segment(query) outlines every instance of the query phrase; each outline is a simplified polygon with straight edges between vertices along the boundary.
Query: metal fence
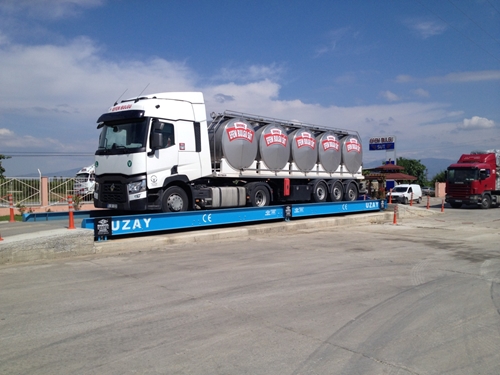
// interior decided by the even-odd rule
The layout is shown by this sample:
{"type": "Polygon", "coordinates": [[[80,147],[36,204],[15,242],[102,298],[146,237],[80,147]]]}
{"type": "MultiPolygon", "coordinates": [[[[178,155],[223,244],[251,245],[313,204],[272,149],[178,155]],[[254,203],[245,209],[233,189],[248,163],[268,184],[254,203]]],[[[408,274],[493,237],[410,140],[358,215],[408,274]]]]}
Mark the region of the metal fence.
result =
{"type": "Polygon", "coordinates": [[[36,178],[21,178],[23,177],[12,178],[8,177],[0,180],[0,207],[9,207],[9,195],[12,194],[13,204],[17,207],[21,206],[28,207],[42,205],[43,200],[42,193],[47,194],[46,200],[49,206],[62,204],[66,205],[68,196],[71,195],[75,201],[84,203],[93,201],[93,195],[91,191],[83,195],[78,194],[74,189],[75,181],[75,177],[51,177],[46,179],[36,178]],[[42,186],[43,183],[47,186],[42,186]]]}

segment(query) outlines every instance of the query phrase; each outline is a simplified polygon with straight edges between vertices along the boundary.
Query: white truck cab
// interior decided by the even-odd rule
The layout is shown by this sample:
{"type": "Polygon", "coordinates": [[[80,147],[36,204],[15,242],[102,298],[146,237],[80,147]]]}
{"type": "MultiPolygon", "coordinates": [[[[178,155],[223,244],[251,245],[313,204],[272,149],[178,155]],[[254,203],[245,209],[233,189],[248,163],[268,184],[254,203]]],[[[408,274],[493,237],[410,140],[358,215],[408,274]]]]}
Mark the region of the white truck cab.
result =
{"type": "Polygon", "coordinates": [[[420,203],[422,199],[422,191],[420,185],[416,184],[401,184],[395,186],[392,190],[392,192],[388,192],[386,196],[388,200],[392,194],[392,203],[398,203],[408,204],[412,200],[420,203]]]}
{"type": "Polygon", "coordinates": [[[78,171],[75,177],[74,190],[76,195],[82,196],[93,193],[95,186],[95,167],[93,163],[91,166],[85,167],[78,171]]]}

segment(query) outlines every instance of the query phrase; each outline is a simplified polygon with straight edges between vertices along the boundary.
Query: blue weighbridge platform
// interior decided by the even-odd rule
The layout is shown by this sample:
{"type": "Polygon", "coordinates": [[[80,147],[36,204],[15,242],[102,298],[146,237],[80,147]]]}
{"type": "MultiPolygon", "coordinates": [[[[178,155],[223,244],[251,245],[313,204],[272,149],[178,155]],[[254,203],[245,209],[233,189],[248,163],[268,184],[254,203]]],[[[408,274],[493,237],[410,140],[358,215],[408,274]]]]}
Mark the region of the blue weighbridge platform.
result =
{"type": "Polygon", "coordinates": [[[288,220],[307,217],[327,215],[358,213],[385,210],[385,200],[359,200],[357,201],[345,202],[294,204],[253,208],[248,207],[173,213],[146,213],[138,215],[112,216],[104,217],[86,218],[82,220],[82,228],[94,230],[95,240],[105,240],[110,237],[135,234],[183,229],[189,229],[252,222],[288,220]]]}

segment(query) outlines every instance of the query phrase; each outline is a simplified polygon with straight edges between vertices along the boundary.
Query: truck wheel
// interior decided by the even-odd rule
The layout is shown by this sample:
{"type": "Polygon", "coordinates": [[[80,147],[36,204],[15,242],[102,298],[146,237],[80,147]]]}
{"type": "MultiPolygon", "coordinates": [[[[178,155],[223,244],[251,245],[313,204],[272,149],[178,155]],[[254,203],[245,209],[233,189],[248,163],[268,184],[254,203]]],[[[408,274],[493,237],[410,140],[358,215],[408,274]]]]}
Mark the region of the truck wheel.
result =
{"type": "Polygon", "coordinates": [[[462,205],[462,203],[456,202],[450,202],[451,207],[457,209],[461,207],[462,205]]]}
{"type": "Polygon", "coordinates": [[[336,181],[332,184],[330,192],[330,198],[329,200],[333,202],[342,201],[342,200],[344,193],[343,186],[341,182],[340,181],[336,181]]]}
{"type": "Polygon", "coordinates": [[[269,205],[270,201],[270,197],[269,190],[263,185],[258,185],[252,189],[249,193],[250,206],[254,207],[264,207],[269,205]]]}
{"type": "Polygon", "coordinates": [[[489,209],[491,206],[491,199],[490,195],[484,194],[486,195],[483,195],[480,207],[483,209],[489,209]]]}
{"type": "Polygon", "coordinates": [[[409,201],[408,197],[404,197],[403,200],[403,204],[407,205],[409,202],[409,201]]]}
{"type": "Polygon", "coordinates": [[[314,185],[312,194],[312,198],[314,202],[325,202],[328,196],[328,187],[325,181],[321,180],[318,180],[314,185]]]}
{"type": "Polygon", "coordinates": [[[358,199],[358,190],[356,185],[354,182],[350,182],[347,186],[344,197],[345,202],[346,201],[354,201],[358,199]]]}
{"type": "Polygon", "coordinates": [[[179,212],[188,210],[188,198],[186,192],[181,188],[177,186],[172,186],[165,190],[163,195],[162,202],[162,212],[179,212]]]}

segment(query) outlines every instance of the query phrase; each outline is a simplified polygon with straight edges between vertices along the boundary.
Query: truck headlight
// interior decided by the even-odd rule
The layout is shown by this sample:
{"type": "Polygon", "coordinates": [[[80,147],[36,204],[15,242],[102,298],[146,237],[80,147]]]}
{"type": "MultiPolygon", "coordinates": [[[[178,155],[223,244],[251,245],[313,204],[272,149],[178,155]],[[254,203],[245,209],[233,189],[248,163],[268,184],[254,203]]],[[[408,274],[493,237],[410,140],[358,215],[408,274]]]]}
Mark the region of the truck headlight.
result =
{"type": "Polygon", "coordinates": [[[128,184],[128,190],[129,194],[136,194],[142,192],[146,190],[146,180],[140,180],[142,181],[133,182],[128,184]]]}

